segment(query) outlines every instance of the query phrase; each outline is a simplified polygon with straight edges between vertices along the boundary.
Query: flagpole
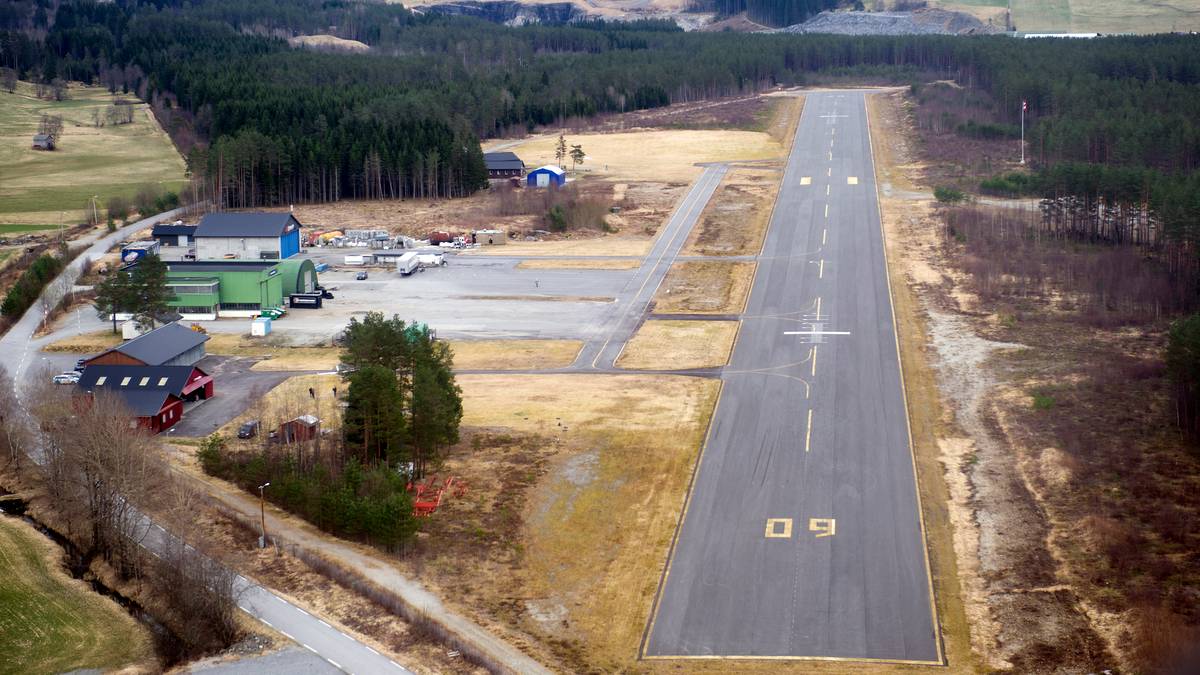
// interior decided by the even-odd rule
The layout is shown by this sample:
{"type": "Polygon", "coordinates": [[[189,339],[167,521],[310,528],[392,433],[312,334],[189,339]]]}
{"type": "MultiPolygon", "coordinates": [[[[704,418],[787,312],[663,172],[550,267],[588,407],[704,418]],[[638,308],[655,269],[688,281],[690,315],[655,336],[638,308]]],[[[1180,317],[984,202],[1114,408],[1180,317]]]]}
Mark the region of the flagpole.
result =
{"type": "Polygon", "coordinates": [[[1020,164],[1025,165],[1024,140],[1024,136],[1025,126],[1024,121],[1027,104],[1025,100],[1022,101],[1021,116],[1021,127],[1020,150],[1020,164]]]}

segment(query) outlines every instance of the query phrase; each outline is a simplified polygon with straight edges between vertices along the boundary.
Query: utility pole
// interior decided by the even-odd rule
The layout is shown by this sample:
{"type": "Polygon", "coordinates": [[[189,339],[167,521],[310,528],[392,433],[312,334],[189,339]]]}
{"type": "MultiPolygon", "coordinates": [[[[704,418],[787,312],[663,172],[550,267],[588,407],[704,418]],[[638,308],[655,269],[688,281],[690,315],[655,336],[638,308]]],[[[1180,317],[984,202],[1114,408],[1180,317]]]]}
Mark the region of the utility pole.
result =
{"type": "Polygon", "coordinates": [[[265,524],[265,499],[264,492],[265,488],[269,486],[270,481],[259,486],[260,496],[260,512],[262,531],[262,537],[260,541],[260,548],[266,548],[267,536],[265,524]]]}
{"type": "Polygon", "coordinates": [[[1020,162],[1023,166],[1025,163],[1025,148],[1024,144],[1025,126],[1025,113],[1027,109],[1027,101],[1023,99],[1021,109],[1021,120],[1020,157],[1020,162]]]}

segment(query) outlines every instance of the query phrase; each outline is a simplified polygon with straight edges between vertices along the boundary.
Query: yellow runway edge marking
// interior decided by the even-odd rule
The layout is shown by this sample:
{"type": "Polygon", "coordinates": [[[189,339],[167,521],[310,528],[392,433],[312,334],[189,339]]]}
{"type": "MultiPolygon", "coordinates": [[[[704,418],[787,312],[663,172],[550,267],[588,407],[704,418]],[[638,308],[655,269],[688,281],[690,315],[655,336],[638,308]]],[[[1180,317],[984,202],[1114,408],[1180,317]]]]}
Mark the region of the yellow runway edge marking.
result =
{"type": "MultiPolygon", "coordinates": [[[[810,408],[807,414],[807,427],[805,441],[805,451],[806,453],[810,451],[810,447],[812,427],[813,410],[810,408]]],[[[814,349],[814,358],[815,356],[815,347],[814,349]]]]}
{"type": "Polygon", "coordinates": [[[816,367],[817,361],[817,347],[815,344],[812,348],[811,357],[811,376],[815,376],[816,367]]]}

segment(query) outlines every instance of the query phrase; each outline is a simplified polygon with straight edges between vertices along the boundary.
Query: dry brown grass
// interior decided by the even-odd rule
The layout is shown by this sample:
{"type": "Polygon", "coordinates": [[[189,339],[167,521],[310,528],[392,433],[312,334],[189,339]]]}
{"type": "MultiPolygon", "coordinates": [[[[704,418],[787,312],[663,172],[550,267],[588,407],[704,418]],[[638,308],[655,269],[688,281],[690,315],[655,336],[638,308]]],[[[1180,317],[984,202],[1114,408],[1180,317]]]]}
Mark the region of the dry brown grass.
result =
{"type": "Polygon", "coordinates": [[[454,368],[461,370],[522,370],[565,367],[573,363],[583,344],[580,340],[462,340],[449,342],[454,354],[454,368]]]}
{"type": "MultiPolygon", "coordinates": [[[[335,626],[340,630],[390,657],[416,673],[478,673],[483,672],[458,657],[449,656],[445,645],[369,597],[334,579],[295,556],[291,550],[257,549],[257,510],[253,511],[254,518],[246,521],[232,515],[241,511],[221,511],[206,503],[192,508],[186,516],[185,526],[203,534],[224,563],[335,626]]],[[[184,444],[168,444],[170,459],[179,480],[176,484],[180,491],[197,490],[221,499],[224,494],[243,498],[246,494],[233,484],[204,474],[195,457],[195,448],[184,444]]],[[[267,503],[268,519],[295,524],[303,522],[267,503]]],[[[255,630],[266,631],[266,627],[255,623],[255,630]]],[[[286,637],[278,636],[275,640],[282,642],[286,637]]]]}
{"type": "Polygon", "coordinates": [[[597,238],[577,238],[530,242],[512,242],[502,247],[485,247],[468,252],[467,255],[489,255],[527,257],[550,256],[624,256],[643,257],[648,254],[655,238],[651,236],[631,236],[608,236],[597,238]]]}
{"type": "Polygon", "coordinates": [[[642,260],[617,258],[605,259],[584,259],[561,259],[525,260],[517,264],[516,269],[588,269],[611,270],[625,270],[639,268],[642,264],[642,260]]]}
{"type": "MultiPolygon", "coordinates": [[[[915,289],[909,284],[938,280],[910,249],[915,243],[902,239],[902,226],[912,205],[900,199],[881,196],[880,201],[889,266],[888,272],[894,310],[923,522],[947,660],[964,671],[983,670],[984,664],[972,649],[971,626],[964,606],[950,514],[946,506],[951,500],[940,462],[941,442],[951,442],[943,417],[943,407],[933,370],[926,354],[927,336],[924,316],[915,289]]],[[[867,102],[875,159],[880,180],[903,181],[909,187],[908,176],[915,168],[905,164],[895,145],[904,134],[894,126],[900,119],[897,99],[878,95],[868,95],[867,102]]]]}
{"type": "Polygon", "coordinates": [[[251,370],[258,371],[328,371],[334,369],[339,362],[338,350],[331,348],[314,348],[297,347],[281,349],[275,352],[276,356],[271,356],[255,363],[251,366],[251,370]]]}
{"type": "Polygon", "coordinates": [[[670,269],[654,299],[654,309],[655,313],[735,314],[743,311],[753,281],[755,262],[688,261],[675,263],[670,269]]]}
{"type": "Polygon", "coordinates": [[[43,351],[50,352],[61,352],[85,354],[92,354],[101,352],[120,344],[122,340],[120,333],[113,334],[111,330],[104,330],[95,332],[76,335],[61,339],[43,347],[43,351]]]}
{"type": "Polygon", "coordinates": [[[718,190],[705,208],[698,225],[693,231],[683,250],[682,255],[753,255],[758,253],[762,248],[782,173],[776,170],[735,169],[727,174],[718,190]]]}
{"type": "MultiPolygon", "coordinates": [[[[565,133],[568,144],[581,144],[588,158],[569,179],[577,179],[583,175],[633,181],[676,181],[691,182],[703,171],[695,164],[704,162],[773,159],[782,158],[784,151],[781,142],[765,132],[726,130],[654,130],[614,133],[565,133]]],[[[554,150],[559,133],[548,133],[530,137],[519,142],[503,142],[505,148],[516,152],[530,168],[555,163],[554,150]]],[[[500,144],[494,141],[489,147],[500,144]]]]}
{"type": "MultiPolygon", "coordinates": [[[[564,671],[594,670],[615,671],[637,668],[636,653],[686,487],[719,390],[716,380],[671,376],[541,375],[537,376],[461,376],[457,379],[464,392],[464,424],[552,438],[538,449],[551,452],[522,504],[514,505],[522,515],[512,577],[492,583],[472,583],[477,608],[491,606],[493,615],[547,643],[564,671]]],[[[517,467],[519,476],[536,469],[527,460],[517,467]]],[[[458,575],[469,575],[466,561],[458,561],[458,575]]]]}
{"type": "Polygon", "coordinates": [[[369,52],[370,46],[357,40],[345,39],[330,35],[303,35],[287,39],[291,46],[301,46],[327,50],[355,52],[369,52]]]}
{"type": "Polygon", "coordinates": [[[644,322],[632,339],[628,342],[616,363],[618,367],[628,369],[663,370],[675,370],[720,367],[728,362],[739,327],[739,321],[725,321],[653,320],[644,322]]]}
{"type": "Polygon", "coordinates": [[[235,436],[238,427],[247,420],[258,419],[262,424],[261,435],[277,428],[280,423],[307,414],[313,414],[321,420],[321,428],[336,433],[341,427],[342,409],[333,396],[332,389],[336,387],[341,391],[346,386],[338,375],[323,374],[319,375],[300,375],[289,378],[267,392],[242,392],[247,398],[247,409],[214,432],[226,436],[235,436]],[[309,387],[317,396],[316,400],[309,396],[309,387]]]}

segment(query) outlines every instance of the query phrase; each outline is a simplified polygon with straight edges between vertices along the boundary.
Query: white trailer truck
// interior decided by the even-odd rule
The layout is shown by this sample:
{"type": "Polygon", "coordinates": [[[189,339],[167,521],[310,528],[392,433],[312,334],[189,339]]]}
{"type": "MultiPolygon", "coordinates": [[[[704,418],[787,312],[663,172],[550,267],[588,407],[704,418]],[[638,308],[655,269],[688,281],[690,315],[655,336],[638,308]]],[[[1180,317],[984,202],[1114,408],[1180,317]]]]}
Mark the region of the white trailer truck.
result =
{"type": "Polygon", "coordinates": [[[407,276],[420,269],[420,263],[417,252],[408,252],[396,258],[396,271],[403,276],[407,276]]]}

